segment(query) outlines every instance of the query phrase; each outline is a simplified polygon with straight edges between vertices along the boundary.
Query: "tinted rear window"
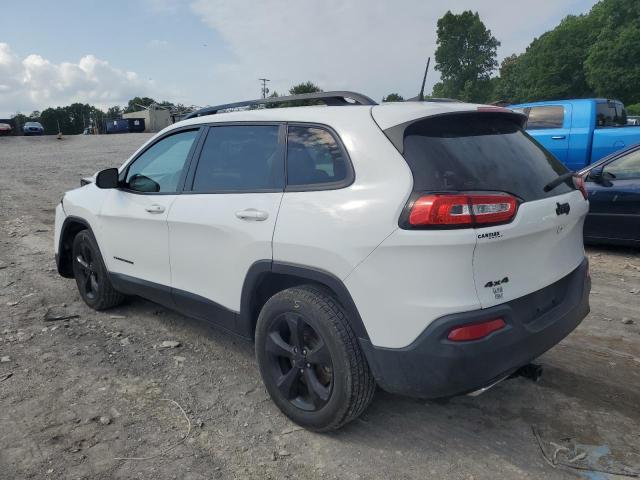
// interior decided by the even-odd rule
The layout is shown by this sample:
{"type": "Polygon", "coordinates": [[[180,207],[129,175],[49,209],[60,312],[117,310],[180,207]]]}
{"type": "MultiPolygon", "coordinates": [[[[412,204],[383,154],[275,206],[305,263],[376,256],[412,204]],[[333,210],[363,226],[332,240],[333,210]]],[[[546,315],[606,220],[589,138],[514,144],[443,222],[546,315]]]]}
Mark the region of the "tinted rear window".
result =
{"type": "Polygon", "coordinates": [[[275,125],[235,125],[233,126],[216,126],[210,128],[203,146],[195,174],[192,190],[196,192],[215,192],[222,191],[249,192],[279,189],[283,188],[284,178],[283,157],[278,138],[279,127],[275,125]]]}
{"type": "Polygon", "coordinates": [[[544,193],[544,186],[558,176],[569,170],[529,136],[508,116],[484,114],[463,114],[434,117],[417,121],[404,129],[404,156],[413,173],[414,181],[414,191],[424,192],[453,191],[499,191],[513,194],[527,201],[558,195],[573,190],[569,182],[560,185],[550,192],[544,193]]]}
{"type": "Polygon", "coordinates": [[[287,184],[297,186],[339,182],[346,179],[348,171],[347,161],[336,141],[330,132],[322,128],[302,126],[289,126],[288,131],[287,154],[287,184]]]}
{"type": "Polygon", "coordinates": [[[627,124],[627,115],[622,103],[609,101],[609,102],[597,104],[596,121],[596,127],[600,128],[616,126],[623,126],[627,124]]]}

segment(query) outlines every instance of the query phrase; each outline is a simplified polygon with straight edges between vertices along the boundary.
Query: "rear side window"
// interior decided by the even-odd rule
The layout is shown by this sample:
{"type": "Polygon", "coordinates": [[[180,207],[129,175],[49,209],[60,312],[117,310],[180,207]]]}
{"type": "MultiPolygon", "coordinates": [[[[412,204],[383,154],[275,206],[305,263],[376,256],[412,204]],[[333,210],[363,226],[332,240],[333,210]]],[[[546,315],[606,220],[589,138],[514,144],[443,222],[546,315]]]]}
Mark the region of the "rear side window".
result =
{"type": "Polygon", "coordinates": [[[623,126],[627,124],[627,116],[622,104],[618,102],[609,101],[605,103],[598,103],[596,111],[596,128],[602,128],[616,126],[623,126]]]}
{"type": "Polygon", "coordinates": [[[528,113],[528,119],[526,129],[531,130],[549,129],[558,128],[562,128],[564,121],[564,108],[561,106],[542,106],[538,107],[531,107],[528,113]]]}
{"type": "Polygon", "coordinates": [[[282,189],[284,185],[284,170],[282,149],[279,140],[279,125],[230,125],[210,127],[203,146],[195,173],[192,191],[197,192],[251,192],[282,189]]]}
{"type": "Polygon", "coordinates": [[[484,191],[496,191],[509,193],[528,201],[557,195],[571,191],[570,181],[557,187],[550,192],[544,192],[544,186],[569,170],[529,136],[509,116],[484,114],[461,114],[432,117],[414,122],[405,128],[403,154],[413,173],[415,192],[484,191]]]}
{"type": "Polygon", "coordinates": [[[326,184],[334,188],[343,182],[347,182],[350,175],[350,166],[344,152],[330,131],[323,128],[312,126],[296,126],[290,125],[288,129],[287,148],[287,186],[306,186],[326,184]]]}

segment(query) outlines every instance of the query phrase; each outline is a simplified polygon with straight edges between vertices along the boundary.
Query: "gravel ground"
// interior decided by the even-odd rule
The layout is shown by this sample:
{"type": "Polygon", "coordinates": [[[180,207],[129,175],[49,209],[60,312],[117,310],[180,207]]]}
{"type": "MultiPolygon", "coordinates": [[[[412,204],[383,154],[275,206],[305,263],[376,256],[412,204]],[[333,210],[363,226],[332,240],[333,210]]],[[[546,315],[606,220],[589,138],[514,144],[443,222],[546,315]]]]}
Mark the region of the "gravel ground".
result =
{"type": "Polygon", "coordinates": [[[622,473],[640,470],[640,251],[617,249],[588,249],[593,276],[592,312],[575,332],[539,360],[546,372],[537,384],[523,378],[507,380],[477,398],[459,397],[447,401],[427,402],[378,392],[369,410],[359,419],[335,434],[314,434],[300,429],[283,417],[269,399],[258,374],[251,345],[136,297],[114,310],[98,314],[83,305],[73,280],[62,279],[55,271],[52,247],[54,208],[65,190],[78,186],[80,178],[107,167],[117,166],[149,137],[143,134],[112,136],[0,138],[0,478],[123,478],[184,479],[239,478],[353,479],[378,478],[528,479],[619,478],[596,470],[622,473]],[[541,455],[541,447],[548,456],[579,468],[551,467],[541,455]],[[43,321],[49,307],[53,314],[78,315],[68,320],[43,321]],[[159,348],[165,340],[180,342],[177,348],[159,348]],[[123,457],[155,457],[147,460],[119,460],[123,457]]]}

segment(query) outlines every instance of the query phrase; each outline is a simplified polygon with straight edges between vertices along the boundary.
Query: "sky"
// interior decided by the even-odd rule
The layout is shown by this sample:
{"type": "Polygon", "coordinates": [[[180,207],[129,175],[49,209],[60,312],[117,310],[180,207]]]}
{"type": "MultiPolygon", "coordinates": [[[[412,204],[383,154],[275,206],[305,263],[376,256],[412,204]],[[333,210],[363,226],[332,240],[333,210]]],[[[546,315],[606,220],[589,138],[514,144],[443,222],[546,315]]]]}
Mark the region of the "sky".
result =
{"type": "MultiPolygon", "coordinates": [[[[155,99],[201,106],[258,98],[261,92],[259,78],[268,77],[270,90],[285,94],[292,85],[309,80],[326,90],[352,90],[366,94],[379,101],[386,94],[396,92],[406,97],[417,96],[427,58],[435,53],[437,20],[448,10],[457,13],[467,10],[475,10],[500,43],[498,59],[523,51],[534,38],[551,29],[567,15],[587,13],[597,0],[450,0],[446,1],[410,0],[199,0],[30,0],[4,2],[0,14],[0,118],[80,101],[104,108],[114,105],[125,105],[133,96],[149,96],[155,99]]],[[[427,93],[439,77],[432,68],[427,81],[427,93]]]]}

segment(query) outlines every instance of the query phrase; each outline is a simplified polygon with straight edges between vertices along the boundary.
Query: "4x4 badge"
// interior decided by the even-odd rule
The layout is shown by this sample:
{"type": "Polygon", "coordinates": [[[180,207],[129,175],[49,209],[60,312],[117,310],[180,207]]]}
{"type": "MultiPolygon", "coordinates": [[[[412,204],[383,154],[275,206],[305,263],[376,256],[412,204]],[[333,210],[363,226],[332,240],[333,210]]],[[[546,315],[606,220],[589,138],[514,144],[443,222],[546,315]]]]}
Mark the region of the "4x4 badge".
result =
{"type": "Polygon", "coordinates": [[[484,288],[486,288],[495,287],[509,282],[509,278],[507,277],[502,278],[504,279],[494,281],[490,281],[485,284],[484,288]]]}
{"type": "Polygon", "coordinates": [[[564,214],[568,215],[570,211],[570,204],[568,203],[562,203],[564,204],[557,203],[556,214],[559,216],[563,214],[564,214]]]}

